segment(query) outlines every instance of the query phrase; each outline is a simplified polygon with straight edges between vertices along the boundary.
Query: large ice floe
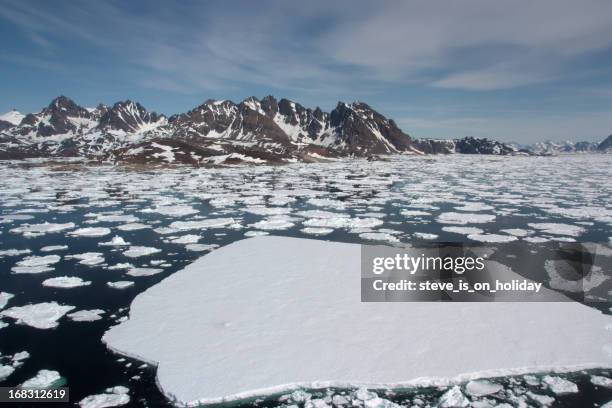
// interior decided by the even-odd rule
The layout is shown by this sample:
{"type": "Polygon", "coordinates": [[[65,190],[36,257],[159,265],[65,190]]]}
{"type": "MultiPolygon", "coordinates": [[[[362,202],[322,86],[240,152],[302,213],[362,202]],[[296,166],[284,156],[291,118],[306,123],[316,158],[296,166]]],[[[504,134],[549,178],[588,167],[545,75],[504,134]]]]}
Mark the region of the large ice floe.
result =
{"type": "MultiPolygon", "coordinates": [[[[610,346],[612,335],[604,328],[611,323],[611,317],[577,302],[540,303],[361,303],[360,245],[283,237],[259,236],[232,243],[206,255],[137,296],[132,304],[129,319],[105,332],[103,341],[116,352],[158,365],[158,383],[165,395],[179,403],[213,403],[287,391],[297,388],[354,387],[447,386],[473,379],[549,370],[560,372],[590,367],[611,367],[610,346]]],[[[476,396],[494,392],[495,384],[474,381],[467,389],[476,396]]],[[[459,389],[450,388],[440,406],[448,406],[466,399],[459,389]]],[[[569,389],[570,385],[550,376],[549,386],[561,391],[569,389]]]]}

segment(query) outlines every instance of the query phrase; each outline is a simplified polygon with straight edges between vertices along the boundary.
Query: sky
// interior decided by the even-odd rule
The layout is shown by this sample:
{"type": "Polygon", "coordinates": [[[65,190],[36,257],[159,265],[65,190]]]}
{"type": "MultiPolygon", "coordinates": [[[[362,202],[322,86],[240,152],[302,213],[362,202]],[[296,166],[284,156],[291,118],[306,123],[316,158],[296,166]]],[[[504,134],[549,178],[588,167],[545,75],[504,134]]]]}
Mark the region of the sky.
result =
{"type": "Polygon", "coordinates": [[[471,136],[526,143],[548,140],[577,140],[600,141],[612,132],[612,0],[507,0],[305,1],[62,1],[0,0],[0,113],[15,108],[23,112],[37,112],[58,95],[66,95],[85,107],[129,99],[138,101],[148,109],[169,115],[189,110],[209,99],[230,99],[238,102],[251,95],[285,97],[312,108],[333,109],[338,101],[363,101],[389,118],[393,118],[404,131],[414,137],[453,138],[471,136]]]}

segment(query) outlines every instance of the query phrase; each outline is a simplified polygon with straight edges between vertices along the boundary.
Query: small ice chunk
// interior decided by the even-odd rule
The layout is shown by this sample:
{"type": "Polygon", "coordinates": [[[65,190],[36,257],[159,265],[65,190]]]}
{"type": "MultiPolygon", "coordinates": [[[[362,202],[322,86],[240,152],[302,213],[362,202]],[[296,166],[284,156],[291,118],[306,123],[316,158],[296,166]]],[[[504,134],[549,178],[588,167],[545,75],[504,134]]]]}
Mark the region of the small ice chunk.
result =
{"type": "Polygon", "coordinates": [[[71,222],[63,224],[55,223],[48,223],[46,222],[41,224],[26,224],[10,230],[11,232],[18,233],[23,233],[24,235],[31,234],[35,234],[37,235],[49,233],[56,233],[65,230],[74,228],[75,224],[71,222]]]}
{"type": "Polygon", "coordinates": [[[41,369],[35,376],[29,379],[22,383],[20,387],[26,389],[47,389],[57,387],[62,385],[65,380],[60,376],[59,372],[53,370],[41,369]]]}
{"type": "Polygon", "coordinates": [[[61,261],[61,257],[57,255],[49,255],[45,256],[33,256],[27,257],[18,262],[15,266],[10,269],[15,273],[21,274],[23,273],[28,274],[32,274],[45,272],[53,270],[53,268],[49,266],[61,261]]]}
{"type": "Polygon", "coordinates": [[[547,233],[553,235],[560,235],[576,237],[584,233],[585,229],[579,226],[569,224],[555,223],[529,223],[528,226],[543,231],[541,232],[547,233]]]}
{"type": "Polygon", "coordinates": [[[24,360],[28,359],[30,357],[30,353],[26,351],[22,351],[14,354],[11,358],[12,363],[13,367],[18,367],[22,365],[24,360]]]}
{"type": "Polygon", "coordinates": [[[107,286],[108,286],[115,289],[125,289],[134,285],[134,282],[132,281],[116,281],[114,282],[107,282],[107,286]]]}
{"type": "Polygon", "coordinates": [[[470,403],[469,399],[463,394],[459,386],[455,385],[441,396],[439,402],[439,408],[461,408],[468,407],[470,403]]]}
{"type": "Polygon", "coordinates": [[[89,310],[82,310],[68,314],[67,317],[76,322],[85,322],[94,321],[102,319],[101,313],[102,315],[106,311],[99,309],[93,309],[89,310]]]}
{"type": "Polygon", "coordinates": [[[558,395],[566,394],[571,393],[578,393],[578,388],[576,384],[568,380],[555,376],[548,376],[548,375],[543,378],[543,382],[548,385],[552,392],[558,395]]]}
{"type": "Polygon", "coordinates": [[[86,253],[77,254],[71,255],[67,255],[65,259],[75,259],[79,260],[79,264],[90,266],[96,265],[100,264],[104,262],[104,258],[102,253],[92,252],[88,252],[86,253]]]}
{"type": "Polygon", "coordinates": [[[195,252],[200,252],[212,250],[218,247],[220,245],[214,244],[189,244],[184,247],[188,250],[195,252]]]}
{"type": "Polygon", "coordinates": [[[86,397],[79,402],[79,408],[105,408],[123,406],[129,403],[130,399],[129,395],[125,394],[104,393],[102,394],[97,394],[86,397]]]}
{"type": "Polygon", "coordinates": [[[0,258],[8,256],[12,256],[10,257],[28,254],[32,253],[31,252],[31,250],[27,249],[22,250],[14,249],[10,249],[6,250],[0,250],[0,258]]]}
{"type": "Polygon", "coordinates": [[[254,237],[258,236],[269,235],[269,232],[265,231],[262,231],[252,230],[244,233],[244,236],[247,237],[254,237]]]}
{"type": "Polygon", "coordinates": [[[480,397],[497,393],[504,388],[501,385],[487,380],[474,380],[469,382],[468,382],[465,388],[467,394],[476,397],[480,397]]]}
{"type": "Polygon", "coordinates": [[[105,236],[111,233],[111,229],[104,227],[83,227],[85,228],[80,228],[76,230],[69,233],[69,235],[75,236],[86,237],[100,237],[105,236]]]}
{"type": "Polygon", "coordinates": [[[67,250],[69,246],[65,245],[55,245],[53,246],[45,246],[40,249],[42,253],[43,252],[53,252],[67,250]]]}
{"type": "Polygon", "coordinates": [[[116,235],[110,240],[112,241],[102,242],[98,243],[99,246],[126,246],[130,245],[130,243],[125,241],[122,237],[116,235]]]}
{"type": "Polygon", "coordinates": [[[0,363],[0,381],[2,381],[9,377],[14,371],[15,369],[13,366],[9,365],[1,365],[0,363]]]}
{"type": "Polygon", "coordinates": [[[591,383],[597,386],[599,386],[607,388],[612,388],[612,379],[606,377],[594,375],[593,374],[590,378],[591,383]]]}
{"type": "Polygon", "coordinates": [[[520,237],[525,237],[531,233],[533,231],[522,229],[516,228],[514,228],[510,229],[503,229],[499,231],[513,236],[520,237]]]}
{"type": "Polygon", "coordinates": [[[178,244],[191,244],[196,243],[203,237],[199,235],[190,234],[186,235],[185,235],[171,239],[170,240],[171,243],[178,244]]]}
{"type": "Polygon", "coordinates": [[[413,217],[428,216],[431,215],[427,212],[419,210],[407,210],[405,209],[400,211],[400,214],[407,217],[413,217]]]}
{"type": "Polygon", "coordinates": [[[15,319],[18,324],[23,324],[40,329],[49,329],[57,327],[58,323],[57,322],[62,316],[75,308],[75,306],[61,305],[56,302],[43,302],[43,303],[24,305],[26,306],[17,306],[1,311],[0,316],[5,316],[15,319]]]}
{"type": "Polygon", "coordinates": [[[327,235],[333,232],[335,230],[331,228],[307,227],[305,228],[301,229],[301,232],[307,234],[320,236],[327,235]]]}
{"type": "Polygon", "coordinates": [[[56,277],[47,279],[42,282],[42,286],[57,288],[72,288],[90,285],[92,281],[84,281],[79,277],[60,276],[62,277],[56,277]]]}
{"type": "Polygon", "coordinates": [[[120,225],[116,228],[122,231],[132,231],[145,229],[150,228],[152,228],[148,225],[140,223],[130,223],[126,224],[120,225]]]}
{"type": "Polygon", "coordinates": [[[393,243],[398,242],[399,242],[399,239],[392,235],[388,233],[378,232],[365,232],[367,233],[363,233],[359,234],[359,237],[365,240],[376,241],[385,241],[393,243]]]}
{"type": "Polygon", "coordinates": [[[501,243],[512,242],[518,239],[514,236],[510,235],[490,234],[468,234],[467,237],[468,238],[475,241],[491,243],[501,243]]]}
{"type": "Polygon", "coordinates": [[[15,297],[14,296],[13,294],[6,292],[0,292],[0,309],[3,309],[11,298],[15,297]]]}
{"type": "Polygon", "coordinates": [[[420,232],[416,232],[412,234],[417,238],[428,240],[434,240],[438,238],[438,235],[436,234],[426,233],[420,232]]]}
{"type": "Polygon", "coordinates": [[[123,252],[124,255],[131,258],[135,258],[145,256],[151,255],[155,253],[161,252],[161,250],[157,248],[152,247],[140,246],[130,246],[129,249],[123,252]]]}
{"type": "Polygon", "coordinates": [[[135,267],[137,268],[132,268],[128,270],[127,275],[134,276],[134,277],[149,276],[157,274],[163,272],[163,268],[153,268],[135,267]]]}
{"type": "Polygon", "coordinates": [[[526,393],[528,397],[542,407],[546,407],[550,406],[555,402],[555,398],[546,395],[536,394],[530,391],[526,393]]]}
{"type": "Polygon", "coordinates": [[[474,223],[477,224],[493,222],[497,216],[490,214],[464,213],[451,212],[447,212],[439,215],[437,219],[440,223],[453,224],[458,224],[462,225],[474,223]]]}
{"type": "Polygon", "coordinates": [[[451,226],[447,226],[442,228],[443,231],[453,233],[468,235],[473,234],[473,235],[485,233],[482,229],[474,227],[465,227],[451,226]]]}

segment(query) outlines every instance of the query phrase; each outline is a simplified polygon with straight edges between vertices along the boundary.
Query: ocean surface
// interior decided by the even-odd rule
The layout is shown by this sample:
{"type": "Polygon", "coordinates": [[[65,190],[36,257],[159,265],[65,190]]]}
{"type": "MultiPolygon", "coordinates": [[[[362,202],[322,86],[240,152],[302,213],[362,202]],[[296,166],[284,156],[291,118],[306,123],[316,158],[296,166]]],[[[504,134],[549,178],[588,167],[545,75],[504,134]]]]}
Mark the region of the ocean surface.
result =
{"type": "MultiPolygon", "coordinates": [[[[0,162],[0,292],[12,294],[1,312],[14,311],[0,320],[0,365],[15,367],[0,386],[16,386],[35,376],[42,369],[57,371],[70,392],[73,403],[117,385],[129,387],[130,406],[170,406],[155,384],[155,367],[111,353],[100,340],[105,330],[129,316],[129,304],[138,294],[215,248],[261,233],[344,242],[397,245],[439,242],[492,243],[523,242],[537,246],[557,242],[598,243],[608,248],[612,239],[612,154],[551,157],[432,156],[426,157],[402,156],[383,161],[345,160],[329,163],[207,168],[176,167],[150,168],[88,164],[70,161],[0,162]],[[33,319],[21,306],[48,302],[75,307],[54,319],[46,315],[33,319]],[[101,310],[96,321],[91,314],[69,316],[81,310],[101,310]],[[12,356],[24,350],[30,355],[16,364],[12,356]],[[114,282],[133,282],[126,288],[111,287],[114,282]],[[50,329],[31,327],[42,324],[57,325],[50,329]]],[[[550,406],[571,407],[599,406],[612,400],[612,388],[596,384],[599,377],[611,378],[611,370],[600,369],[553,375],[576,383],[578,392],[554,393],[542,380],[548,373],[494,379],[504,390],[478,400],[491,406],[505,402],[517,407],[522,401],[537,407],[538,395],[553,398],[550,406]]],[[[363,403],[376,397],[402,406],[435,404],[448,389],[424,388],[366,393],[362,390],[312,390],[242,402],[247,406],[329,404],[339,405],[339,397],[363,403]]],[[[579,301],[610,314],[611,269],[599,271],[600,280],[579,301]]],[[[527,276],[529,271],[514,270],[527,276]]]]}

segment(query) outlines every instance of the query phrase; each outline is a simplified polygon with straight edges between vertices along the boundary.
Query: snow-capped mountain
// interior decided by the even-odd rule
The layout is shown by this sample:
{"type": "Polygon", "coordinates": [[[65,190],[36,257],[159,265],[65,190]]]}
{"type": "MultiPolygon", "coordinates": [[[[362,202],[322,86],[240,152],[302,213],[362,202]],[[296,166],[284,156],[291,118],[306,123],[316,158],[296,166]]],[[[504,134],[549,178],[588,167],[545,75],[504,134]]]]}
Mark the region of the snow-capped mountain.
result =
{"type": "Polygon", "coordinates": [[[612,151],[612,135],[610,135],[597,146],[597,150],[603,152],[607,152],[612,151]]]}
{"type": "Polygon", "coordinates": [[[563,153],[595,152],[598,148],[598,143],[585,141],[579,142],[566,141],[562,142],[546,141],[542,142],[538,142],[530,145],[523,146],[523,148],[535,154],[544,155],[551,155],[563,153]]]}
{"type": "Polygon", "coordinates": [[[17,111],[3,115],[0,140],[0,159],[15,159],[31,157],[83,157],[91,159],[136,162],[182,162],[197,165],[206,163],[314,161],[326,158],[388,154],[466,153],[475,154],[518,154],[519,150],[499,142],[485,139],[428,140],[414,139],[402,131],[393,120],[388,119],[363,102],[348,103],[340,102],[329,114],[318,108],[311,109],[286,99],[277,100],[270,95],[260,100],[252,96],[237,104],[228,100],[209,100],[187,112],[169,117],[148,111],[140,104],[129,100],[116,103],[112,106],[99,105],[95,108],[83,108],[67,97],[60,96],[39,112],[22,116],[17,111]]]}

